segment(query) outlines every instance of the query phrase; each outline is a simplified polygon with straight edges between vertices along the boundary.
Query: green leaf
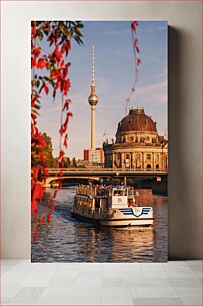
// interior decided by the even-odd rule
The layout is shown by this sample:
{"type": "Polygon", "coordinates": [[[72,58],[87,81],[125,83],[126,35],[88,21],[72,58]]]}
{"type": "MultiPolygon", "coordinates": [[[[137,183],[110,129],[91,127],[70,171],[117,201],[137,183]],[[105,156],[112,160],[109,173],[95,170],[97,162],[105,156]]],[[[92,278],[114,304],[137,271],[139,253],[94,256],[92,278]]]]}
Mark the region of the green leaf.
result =
{"type": "Polygon", "coordinates": [[[41,31],[40,30],[37,34],[37,35],[40,40],[40,42],[43,38],[43,32],[41,31]]]}

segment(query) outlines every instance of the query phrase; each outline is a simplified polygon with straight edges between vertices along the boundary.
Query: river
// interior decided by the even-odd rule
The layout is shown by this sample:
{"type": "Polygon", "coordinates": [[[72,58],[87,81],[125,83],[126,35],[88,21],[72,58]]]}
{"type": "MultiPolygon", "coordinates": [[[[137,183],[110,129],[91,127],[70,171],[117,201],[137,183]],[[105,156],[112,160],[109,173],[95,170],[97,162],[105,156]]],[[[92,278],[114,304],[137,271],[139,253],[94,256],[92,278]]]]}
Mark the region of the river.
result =
{"type": "MultiPolygon", "coordinates": [[[[91,224],[77,220],[71,217],[71,210],[75,193],[75,186],[60,189],[57,195],[55,207],[50,224],[45,223],[41,228],[38,238],[32,242],[32,262],[165,262],[168,258],[168,215],[167,198],[162,196],[153,195],[151,205],[154,211],[155,220],[152,228],[139,228],[135,227],[125,228],[108,228],[104,227],[100,228],[96,227],[91,224]]],[[[43,207],[47,206],[47,202],[43,202],[43,207]]],[[[46,194],[52,191],[47,189],[46,194]]]]}

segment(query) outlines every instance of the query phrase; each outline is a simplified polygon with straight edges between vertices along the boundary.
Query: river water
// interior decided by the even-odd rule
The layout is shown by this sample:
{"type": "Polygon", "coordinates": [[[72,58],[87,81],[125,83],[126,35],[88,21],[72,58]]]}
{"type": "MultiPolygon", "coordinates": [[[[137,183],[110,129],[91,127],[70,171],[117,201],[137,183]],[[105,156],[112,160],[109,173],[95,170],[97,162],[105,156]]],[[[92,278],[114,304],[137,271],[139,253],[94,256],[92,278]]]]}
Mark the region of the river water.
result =
{"type": "MultiPolygon", "coordinates": [[[[75,193],[75,186],[61,189],[57,195],[55,207],[50,224],[45,223],[41,228],[38,238],[32,242],[32,262],[165,262],[168,258],[168,215],[167,198],[162,196],[153,195],[151,204],[154,211],[155,220],[152,228],[139,228],[135,227],[125,228],[109,228],[103,227],[99,228],[85,222],[79,221],[71,217],[71,210],[75,193]]],[[[46,208],[47,205],[45,200],[42,207],[46,208]]],[[[47,189],[46,194],[52,191],[47,189]]]]}

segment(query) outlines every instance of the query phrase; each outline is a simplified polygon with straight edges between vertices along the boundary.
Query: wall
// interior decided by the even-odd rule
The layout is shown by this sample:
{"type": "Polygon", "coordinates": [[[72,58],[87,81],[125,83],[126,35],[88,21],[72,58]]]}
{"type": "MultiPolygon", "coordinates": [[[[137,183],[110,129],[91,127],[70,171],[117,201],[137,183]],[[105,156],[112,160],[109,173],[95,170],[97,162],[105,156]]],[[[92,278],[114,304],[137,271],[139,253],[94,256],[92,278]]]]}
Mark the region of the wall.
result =
{"type": "Polygon", "coordinates": [[[2,9],[2,80],[2,105],[1,118],[2,144],[1,209],[2,222],[1,226],[2,258],[30,258],[30,168],[30,146],[30,110],[29,106],[30,86],[30,19],[44,19],[129,20],[168,20],[169,24],[169,163],[169,259],[201,258],[201,236],[202,232],[201,223],[201,89],[201,70],[202,66],[201,47],[201,2],[195,1],[144,1],[102,2],[42,1],[5,1],[1,3],[2,9]]]}

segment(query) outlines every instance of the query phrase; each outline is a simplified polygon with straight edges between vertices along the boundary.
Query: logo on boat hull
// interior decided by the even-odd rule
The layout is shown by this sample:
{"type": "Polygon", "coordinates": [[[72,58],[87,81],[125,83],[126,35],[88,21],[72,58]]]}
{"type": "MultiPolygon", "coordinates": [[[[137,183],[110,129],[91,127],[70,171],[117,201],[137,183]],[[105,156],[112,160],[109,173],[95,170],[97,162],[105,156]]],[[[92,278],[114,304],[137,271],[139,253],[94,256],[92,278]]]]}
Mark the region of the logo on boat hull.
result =
{"type": "Polygon", "coordinates": [[[150,212],[151,208],[142,208],[141,212],[137,215],[135,214],[133,208],[120,208],[122,209],[118,209],[125,215],[132,215],[136,217],[139,217],[143,215],[146,215],[150,212]]]}

